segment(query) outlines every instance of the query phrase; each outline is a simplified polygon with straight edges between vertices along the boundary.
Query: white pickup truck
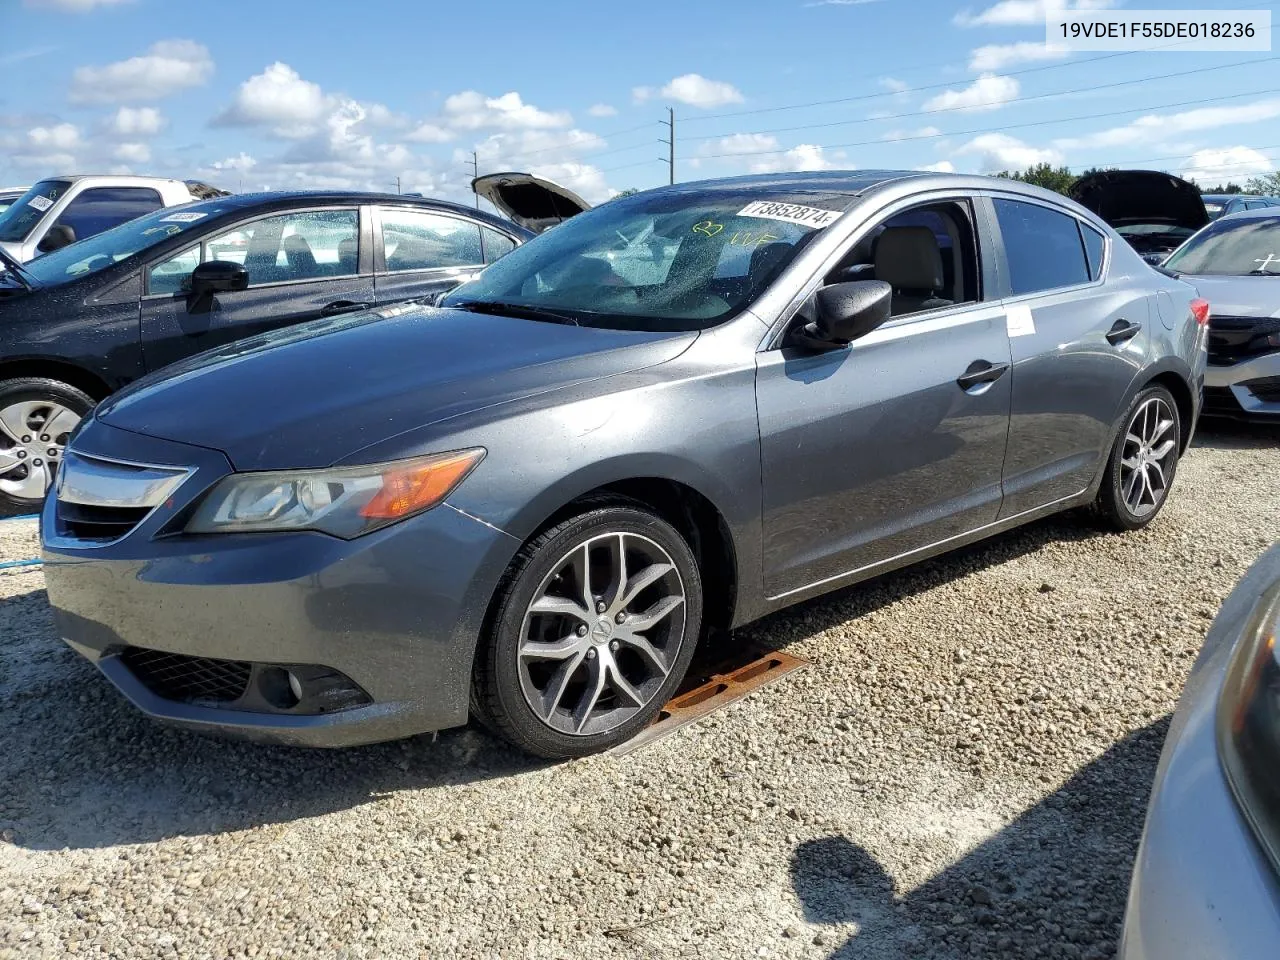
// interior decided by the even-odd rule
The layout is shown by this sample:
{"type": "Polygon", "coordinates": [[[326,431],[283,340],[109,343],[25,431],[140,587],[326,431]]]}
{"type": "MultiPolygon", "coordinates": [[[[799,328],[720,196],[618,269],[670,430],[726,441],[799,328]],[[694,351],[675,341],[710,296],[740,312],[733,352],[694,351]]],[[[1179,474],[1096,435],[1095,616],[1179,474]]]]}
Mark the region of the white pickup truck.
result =
{"type": "Polygon", "coordinates": [[[119,224],[159,209],[227,194],[223,191],[195,181],[123,175],[119,176],[80,175],[48,178],[33,185],[0,214],[0,250],[22,264],[40,255],[94,235],[119,224]]]}

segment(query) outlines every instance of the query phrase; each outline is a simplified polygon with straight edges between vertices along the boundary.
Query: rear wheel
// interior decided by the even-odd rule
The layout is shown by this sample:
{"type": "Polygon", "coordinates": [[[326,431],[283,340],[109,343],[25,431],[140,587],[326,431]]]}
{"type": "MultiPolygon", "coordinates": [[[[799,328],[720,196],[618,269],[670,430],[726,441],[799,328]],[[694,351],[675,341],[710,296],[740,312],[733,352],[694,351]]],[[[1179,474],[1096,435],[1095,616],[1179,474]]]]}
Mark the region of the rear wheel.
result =
{"type": "Polygon", "coordinates": [[[550,528],[531,540],[515,559],[500,590],[496,612],[477,659],[473,682],[476,703],[487,724],[512,743],[539,756],[560,759],[592,754],[625,741],[651,721],[684,677],[701,627],[702,589],[699,571],[689,546],[671,525],[640,507],[603,504],[550,528]]]}
{"type": "Polygon", "coordinates": [[[1176,473],[1180,452],[1181,430],[1177,403],[1166,388],[1153,384],[1140,392],[1129,409],[1122,429],[1113,446],[1105,475],[1096,502],[1099,512],[1114,526],[1122,530],[1138,530],[1152,521],[1165,504],[1176,473]]]}
{"type": "Polygon", "coordinates": [[[25,511],[37,511],[52,484],[70,433],[94,405],[93,399],[78,389],[55,380],[42,378],[21,378],[0,382],[0,507],[25,511]]]}

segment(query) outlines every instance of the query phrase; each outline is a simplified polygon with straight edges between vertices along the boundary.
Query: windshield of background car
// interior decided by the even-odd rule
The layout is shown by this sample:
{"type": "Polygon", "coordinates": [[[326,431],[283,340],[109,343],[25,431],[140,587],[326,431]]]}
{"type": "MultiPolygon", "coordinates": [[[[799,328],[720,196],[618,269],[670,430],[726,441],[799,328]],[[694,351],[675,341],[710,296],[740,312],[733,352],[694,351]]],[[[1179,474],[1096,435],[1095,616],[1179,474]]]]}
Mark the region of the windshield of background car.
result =
{"type": "Polygon", "coordinates": [[[1280,276],[1280,216],[1255,218],[1216,220],[1174,253],[1164,265],[1168,269],[1191,275],[1267,275],[1280,276]]]}
{"type": "Polygon", "coordinates": [[[21,243],[45,215],[73,184],[69,180],[46,180],[35,184],[0,215],[0,242],[21,243]]]}
{"type": "Polygon", "coordinates": [[[212,201],[161,210],[128,222],[35,259],[24,265],[24,272],[41,285],[57,285],[100,271],[138,252],[204,223],[208,217],[221,213],[226,209],[225,205],[212,201]]]}
{"type": "Polygon", "coordinates": [[[759,297],[810,240],[839,216],[847,200],[837,196],[758,196],[745,191],[700,193],[666,192],[611,201],[564,222],[508,254],[445,298],[442,305],[501,304],[549,313],[584,326],[663,332],[702,330],[730,318],[759,297]]]}

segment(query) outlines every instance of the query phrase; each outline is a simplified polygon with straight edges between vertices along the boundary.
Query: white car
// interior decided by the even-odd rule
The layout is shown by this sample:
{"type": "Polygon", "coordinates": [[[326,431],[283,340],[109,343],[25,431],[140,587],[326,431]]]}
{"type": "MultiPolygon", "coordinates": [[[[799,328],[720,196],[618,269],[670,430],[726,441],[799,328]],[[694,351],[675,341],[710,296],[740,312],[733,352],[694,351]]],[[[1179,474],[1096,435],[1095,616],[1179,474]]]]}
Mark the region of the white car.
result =
{"type": "Polygon", "coordinates": [[[193,181],[123,175],[119,176],[70,176],[45,179],[30,187],[0,214],[0,251],[21,264],[39,256],[156,210],[222,195],[227,192],[193,181]]]}

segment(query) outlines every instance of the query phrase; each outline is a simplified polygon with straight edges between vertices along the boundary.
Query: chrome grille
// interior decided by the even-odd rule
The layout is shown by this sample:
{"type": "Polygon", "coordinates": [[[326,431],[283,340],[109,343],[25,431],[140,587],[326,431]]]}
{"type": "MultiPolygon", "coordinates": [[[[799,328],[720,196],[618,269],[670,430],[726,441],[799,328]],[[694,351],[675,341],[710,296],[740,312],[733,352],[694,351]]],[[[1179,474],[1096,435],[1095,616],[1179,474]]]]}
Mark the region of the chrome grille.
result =
{"type": "Polygon", "coordinates": [[[170,497],[192,472],[187,468],[115,461],[68,451],[59,469],[56,489],[57,507],[55,515],[57,536],[83,543],[106,544],[124,537],[170,497]]]}

